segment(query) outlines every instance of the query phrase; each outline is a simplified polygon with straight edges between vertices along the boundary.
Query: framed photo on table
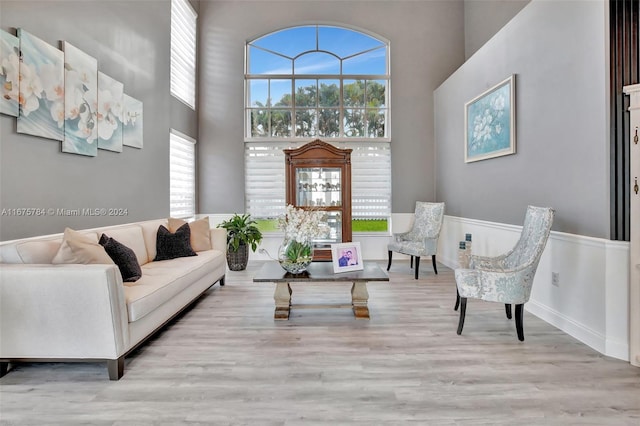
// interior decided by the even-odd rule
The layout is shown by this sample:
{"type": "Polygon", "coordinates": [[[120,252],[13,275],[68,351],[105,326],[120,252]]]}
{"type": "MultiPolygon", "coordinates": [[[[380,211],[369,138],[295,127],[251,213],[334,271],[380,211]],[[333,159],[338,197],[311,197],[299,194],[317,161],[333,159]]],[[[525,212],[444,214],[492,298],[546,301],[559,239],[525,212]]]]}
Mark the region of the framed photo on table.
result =
{"type": "Polygon", "coordinates": [[[359,242],[348,242],[346,243],[339,243],[331,245],[332,258],[334,273],[338,273],[359,270],[363,270],[364,268],[361,249],[359,242]]]}

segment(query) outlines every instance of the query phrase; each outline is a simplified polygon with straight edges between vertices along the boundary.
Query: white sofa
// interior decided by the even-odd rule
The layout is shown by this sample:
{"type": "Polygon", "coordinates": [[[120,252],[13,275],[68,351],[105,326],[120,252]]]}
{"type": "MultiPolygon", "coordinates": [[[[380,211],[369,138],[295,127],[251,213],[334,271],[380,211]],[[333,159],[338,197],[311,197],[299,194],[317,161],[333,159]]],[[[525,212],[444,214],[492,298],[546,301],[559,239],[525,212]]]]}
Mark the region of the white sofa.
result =
{"type": "Polygon", "coordinates": [[[213,249],[199,252],[194,256],[154,262],[156,254],[156,236],[159,225],[167,226],[167,219],[156,220],[80,231],[98,240],[103,232],[134,251],[142,270],[142,277],[136,282],[124,282],[116,264],[52,264],[52,260],[62,242],[62,234],[16,240],[0,243],[0,378],[8,372],[9,363],[23,361],[107,361],[110,380],[120,380],[124,371],[124,359],[126,355],[195,300],[206,290],[217,282],[224,286],[226,267],[226,231],[222,229],[210,229],[210,236],[213,249]]]}

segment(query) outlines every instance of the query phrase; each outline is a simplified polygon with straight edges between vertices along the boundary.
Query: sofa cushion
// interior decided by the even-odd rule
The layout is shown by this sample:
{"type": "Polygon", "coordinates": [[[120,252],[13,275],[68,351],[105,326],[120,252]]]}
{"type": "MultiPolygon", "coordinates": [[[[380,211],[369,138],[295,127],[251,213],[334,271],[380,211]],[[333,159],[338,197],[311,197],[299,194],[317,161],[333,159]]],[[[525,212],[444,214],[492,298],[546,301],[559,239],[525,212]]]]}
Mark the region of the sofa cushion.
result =
{"type": "Polygon", "coordinates": [[[159,261],[191,256],[198,256],[193,250],[190,243],[190,229],[187,223],[178,228],[175,233],[171,233],[165,226],[161,225],[158,229],[156,243],[156,256],[154,261],[159,261]]]}
{"type": "MultiPolygon", "coordinates": [[[[167,219],[159,219],[150,221],[142,222],[138,224],[142,230],[144,240],[147,251],[147,257],[149,262],[156,258],[156,247],[157,231],[160,225],[168,226],[167,219]]],[[[144,265],[144,263],[139,259],[141,265],[144,265]]]]}
{"type": "Polygon", "coordinates": [[[109,237],[105,234],[102,234],[98,244],[102,245],[107,253],[119,268],[123,282],[135,282],[141,277],[142,272],[135,253],[132,249],[119,242],[113,238],[109,237]]]}
{"type": "Polygon", "coordinates": [[[107,254],[103,247],[97,243],[95,236],[86,235],[80,232],[72,230],[71,228],[66,228],[63,236],[63,240],[58,251],[52,260],[52,264],[114,264],[112,260],[107,254]]]}
{"type": "MultiPolygon", "coordinates": [[[[226,261],[224,255],[219,250],[202,251],[198,256],[179,258],[158,262],[151,262],[142,266],[143,273],[141,279],[134,283],[124,283],[124,287],[129,317],[129,322],[135,322],[168,301],[195,282],[208,274],[211,274],[226,261]]],[[[218,277],[211,275],[212,285],[218,277]]]]}
{"type": "Polygon", "coordinates": [[[103,228],[101,234],[103,233],[129,248],[133,250],[140,265],[147,263],[149,261],[144,237],[143,236],[142,228],[139,225],[136,224],[128,226],[109,228],[103,228]]]}
{"type": "Polygon", "coordinates": [[[51,264],[53,259],[61,246],[62,239],[56,239],[54,240],[30,241],[19,243],[16,245],[16,249],[23,263],[28,264],[51,264]]]}
{"type": "MultiPolygon", "coordinates": [[[[203,251],[212,249],[212,246],[210,236],[210,225],[208,216],[201,219],[193,221],[188,223],[191,234],[190,240],[192,248],[195,252],[203,251]]],[[[179,227],[187,223],[185,220],[174,218],[168,218],[168,228],[170,232],[175,233],[179,227]]]]}

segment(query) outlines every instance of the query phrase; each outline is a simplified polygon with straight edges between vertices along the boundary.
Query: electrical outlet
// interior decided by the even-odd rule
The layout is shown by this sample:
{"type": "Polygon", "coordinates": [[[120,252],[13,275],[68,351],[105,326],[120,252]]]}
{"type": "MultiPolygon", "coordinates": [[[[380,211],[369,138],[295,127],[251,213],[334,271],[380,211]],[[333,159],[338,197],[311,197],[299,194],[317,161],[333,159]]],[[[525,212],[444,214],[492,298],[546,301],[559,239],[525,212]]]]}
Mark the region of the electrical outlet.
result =
{"type": "Polygon", "coordinates": [[[559,273],[557,272],[552,272],[552,285],[558,287],[559,287],[559,273]]]}

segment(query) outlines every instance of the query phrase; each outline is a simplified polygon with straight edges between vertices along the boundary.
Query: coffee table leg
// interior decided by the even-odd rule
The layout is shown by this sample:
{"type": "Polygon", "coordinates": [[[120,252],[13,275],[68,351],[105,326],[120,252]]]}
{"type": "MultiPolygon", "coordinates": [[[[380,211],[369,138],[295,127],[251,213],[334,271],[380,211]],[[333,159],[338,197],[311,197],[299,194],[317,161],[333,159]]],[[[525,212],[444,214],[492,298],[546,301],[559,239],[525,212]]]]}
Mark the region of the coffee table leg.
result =
{"type": "Polygon", "coordinates": [[[292,290],[289,283],[283,282],[276,283],[276,287],[274,295],[275,305],[275,309],[274,320],[288,320],[290,311],[291,299],[292,290]]]}
{"type": "Polygon", "coordinates": [[[354,282],[351,290],[353,311],[356,318],[370,319],[367,303],[369,297],[365,281],[361,281],[354,282]]]}

